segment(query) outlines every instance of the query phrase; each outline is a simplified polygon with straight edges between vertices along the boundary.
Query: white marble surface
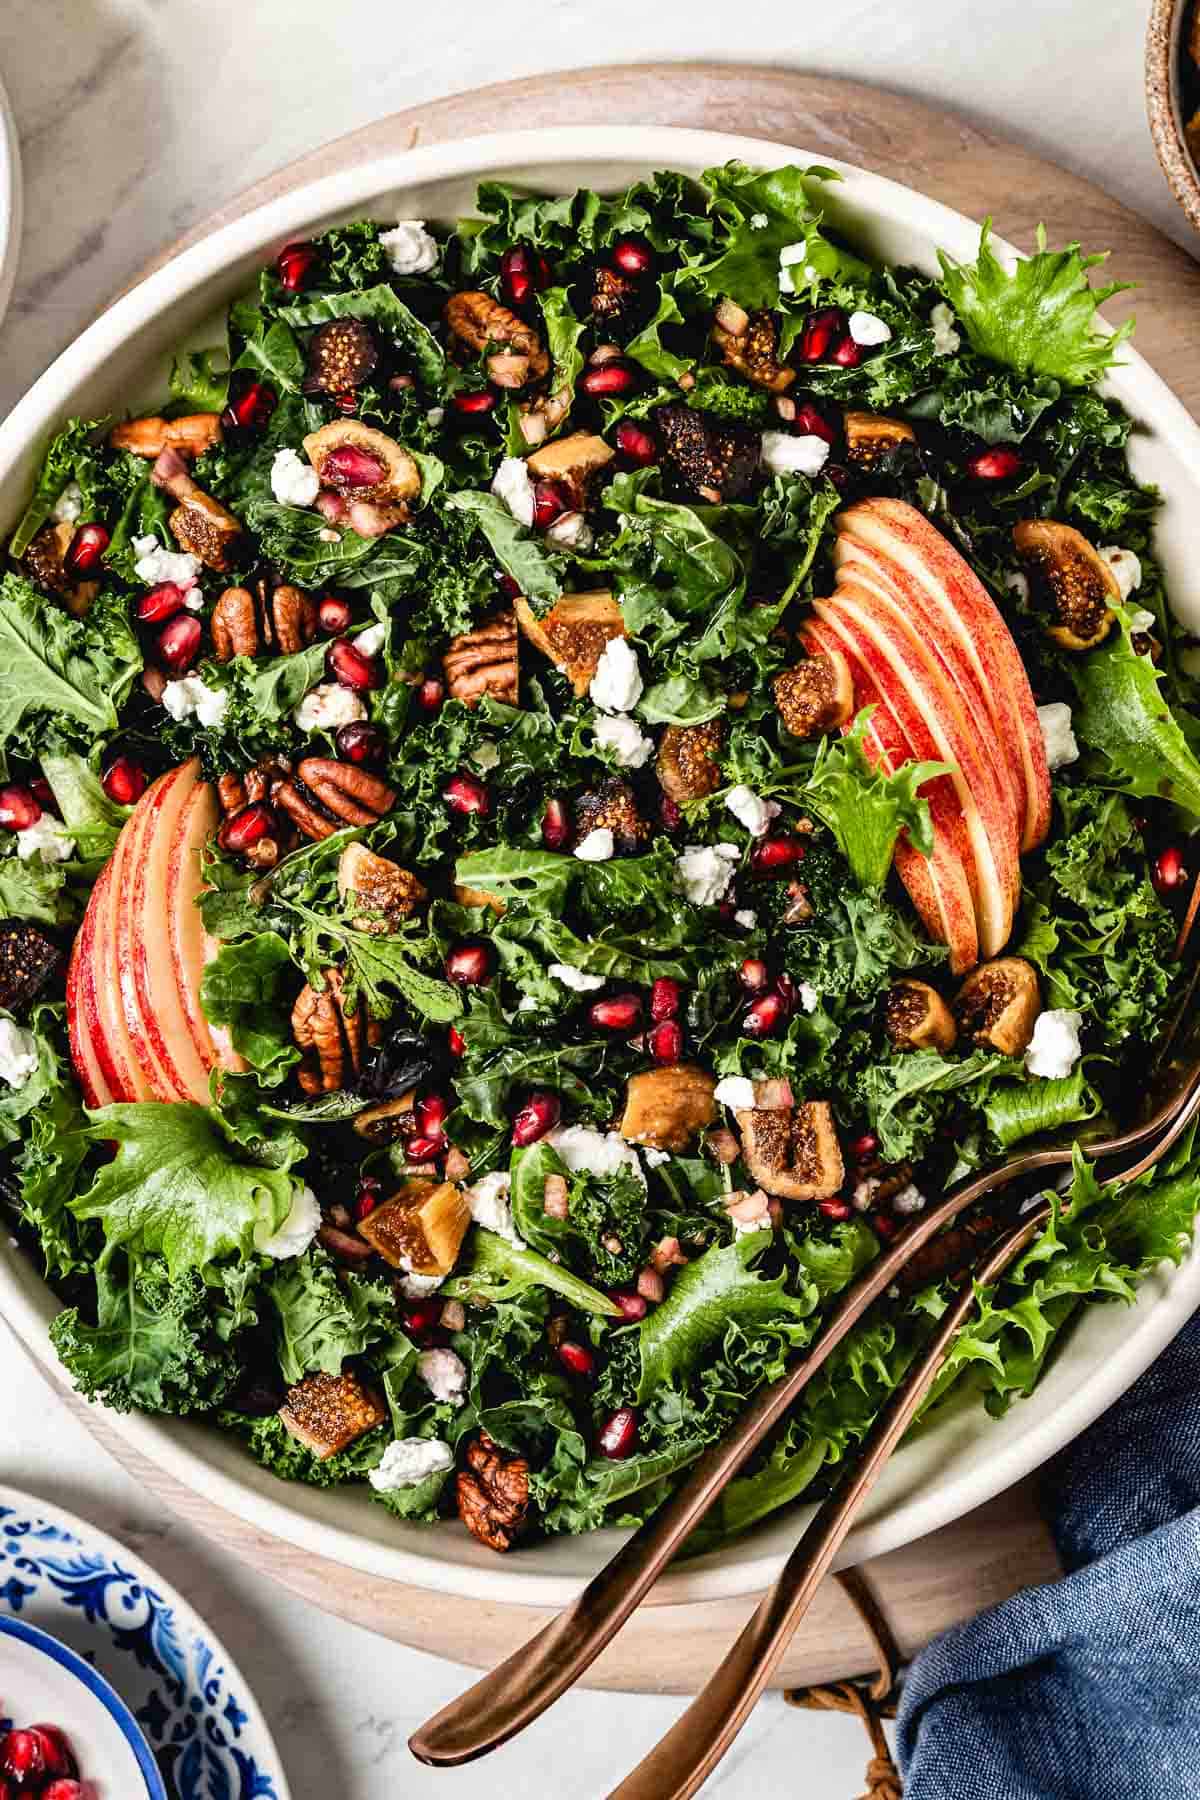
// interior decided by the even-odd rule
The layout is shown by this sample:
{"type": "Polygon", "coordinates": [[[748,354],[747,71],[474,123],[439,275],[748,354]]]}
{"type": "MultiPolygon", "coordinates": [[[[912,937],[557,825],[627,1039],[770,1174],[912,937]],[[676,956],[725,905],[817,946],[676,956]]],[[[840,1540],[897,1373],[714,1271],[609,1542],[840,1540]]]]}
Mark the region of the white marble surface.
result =
{"type": "MultiPolygon", "coordinates": [[[[0,8],[0,68],[18,118],[26,171],[26,227],[14,304],[0,334],[0,407],[3,411],[154,249],[255,178],[320,142],[406,104],[487,81],[586,62],[706,56],[791,63],[908,89],[1002,128],[1097,180],[1195,248],[1157,169],[1143,113],[1141,60],[1148,0],[1050,0],[984,7],[975,0],[840,0],[836,6],[796,6],[792,0],[740,0],[735,10],[681,1],[506,0],[506,5],[415,8],[395,0],[8,0],[0,8]]],[[[462,1672],[322,1616],[239,1565],[231,1569],[196,1533],[164,1516],[71,1418],[0,1327],[0,1477],[82,1512],[141,1549],[207,1616],[251,1677],[287,1757],[296,1800],[444,1797],[597,1800],[678,1714],[678,1701],[577,1694],[510,1748],[479,1767],[434,1775],[406,1757],[406,1730],[460,1687],[462,1672]]],[[[816,1800],[838,1800],[861,1789],[862,1747],[848,1721],[791,1714],[776,1700],[763,1705],[707,1793],[743,1800],[804,1790],[816,1800]]]]}

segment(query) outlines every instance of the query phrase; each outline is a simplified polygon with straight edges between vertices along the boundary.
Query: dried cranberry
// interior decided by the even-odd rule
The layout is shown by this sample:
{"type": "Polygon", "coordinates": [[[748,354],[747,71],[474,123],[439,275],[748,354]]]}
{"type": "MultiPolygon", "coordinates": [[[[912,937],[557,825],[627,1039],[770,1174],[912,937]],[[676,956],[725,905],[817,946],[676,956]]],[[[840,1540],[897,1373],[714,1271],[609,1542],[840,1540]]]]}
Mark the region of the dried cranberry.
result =
{"type": "Polygon", "coordinates": [[[185,591],[175,582],[163,582],[156,585],[140,596],[135,605],[135,616],[139,623],[148,624],[161,623],[172,617],[185,607],[185,591]]]}
{"type": "Polygon", "coordinates": [[[745,958],[739,971],[739,980],[747,992],[756,994],[765,991],[771,982],[768,967],[763,960],[755,958],[745,958]]]}
{"type": "Polygon", "coordinates": [[[751,1036],[766,1036],[772,1034],[786,1021],[788,1009],[783,999],[776,993],[766,993],[755,1001],[745,1014],[742,1023],[742,1031],[751,1036]]]}
{"type": "Polygon", "coordinates": [[[114,758],[103,774],[101,784],[105,793],[109,799],[120,805],[130,805],[135,803],[145,791],[149,778],[144,767],[128,755],[122,754],[114,758]]]}
{"type": "Polygon", "coordinates": [[[591,1350],[583,1345],[571,1340],[564,1340],[555,1347],[556,1356],[570,1372],[578,1377],[587,1378],[594,1373],[595,1359],[591,1350]]]}
{"type": "Polygon", "coordinates": [[[548,850],[557,851],[563,850],[571,838],[571,825],[567,807],[561,798],[553,797],[547,801],[542,820],[541,831],[543,844],[548,850]]]}
{"type": "Polygon", "coordinates": [[[362,721],[355,721],[339,728],[335,735],[335,744],[339,758],[356,765],[379,763],[385,758],[387,746],[383,733],[376,727],[362,721]]]}
{"type": "Polygon", "coordinates": [[[333,680],[355,691],[364,692],[381,687],[383,680],[383,671],[378,659],[365,655],[350,639],[340,638],[332,642],[327,649],[325,661],[326,673],[333,680]]]}
{"type": "Polygon", "coordinates": [[[976,453],[967,459],[966,472],[973,479],[990,482],[1006,481],[1018,474],[1022,466],[1022,459],[1018,451],[1010,446],[996,446],[976,453]]]}
{"type": "Polygon", "coordinates": [[[611,262],[624,275],[636,277],[647,273],[653,265],[654,254],[649,244],[639,237],[625,236],[615,241],[611,251],[611,262]]]}
{"type": "Polygon", "coordinates": [[[603,1425],[598,1433],[597,1444],[602,1455],[611,1460],[621,1460],[627,1458],[633,1451],[636,1443],[638,1426],[637,1415],[632,1408],[623,1407],[616,1410],[603,1425]]]}
{"type": "Polygon", "coordinates": [[[497,404],[498,395],[494,390],[486,388],[481,390],[467,391],[460,391],[450,396],[449,403],[450,407],[461,415],[472,416],[490,414],[497,404]]]}
{"type": "Polygon", "coordinates": [[[443,798],[451,811],[466,815],[474,814],[485,816],[490,812],[491,802],[487,787],[474,776],[464,772],[460,772],[450,778],[443,792],[443,798]]]}
{"type": "Polygon", "coordinates": [[[533,486],[533,525],[543,531],[564,513],[571,510],[571,498],[563,486],[557,482],[549,480],[539,480],[533,486]]]}
{"type": "Polygon", "coordinates": [[[477,985],[487,980],[491,970],[491,953],[487,945],[476,943],[460,944],[450,951],[445,960],[445,973],[448,980],[460,985],[477,985]]]}
{"type": "Polygon", "coordinates": [[[653,983],[651,992],[650,1009],[651,1019],[656,1023],[676,1018],[681,1004],[683,991],[682,983],[671,978],[659,977],[653,983]]]}
{"type": "Polygon", "coordinates": [[[1181,888],[1187,881],[1188,873],[1182,850],[1179,846],[1171,845],[1162,850],[1154,860],[1152,867],[1152,881],[1156,891],[1162,896],[1181,888]]]}
{"type": "Polygon", "coordinates": [[[275,266],[278,279],[286,291],[293,293],[301,291],[307,284],[319,259],[319,253],[312,243],[297,241],[288,244],[278,253],[275,266]]]}
{"type": "Polygon", "coordinates": [[[514,1146],[525,1147],[539,1141],[557,1124],[561,1116],[561,1100],[553,1092],[539,1091],[529,1095],[524,1103],[514,1116],[511,1139],[514,1146]]]}
{"type": "Polygon", "coordinates": [[[587,369],[579,378],[577,384],[578,390],[592,398],[612,398],[624,396],[634,391],[638,383],[637,373],[633,365],[622,360],[613,359],[587,369]]]}
{"type": "Polygon", "coordinates": [[[42,808],[29,788],[16,784],[10,784],[0,788],[0,826],[15,831],[27,829],[36,823],[42,815],[42,808]]]}
{"type": "Polygon", "coordinates": [[[170,672],[183,672],[192,666],[200,649],[203,634],[200,619],[189,613],[181,613],[173,617],[158,635],[156,646],[156,660],[170,672]]]}
{"type": "Polygon", "coordinates": [[[647,1037],[647,1048],[653,1060],[660,1064],[671,1064],[680,1060],[683,1052],[683,1029],[676,1019],[666,1019],[655,1025],[647,1037]]]}
{"type": "Polygon", "coordinates": [[[626,419],[619,422],[614,433],[616,447],[620,455],[628,465],[635,467],[650,467],[659,460],[659,452],[655,439],[649,430],[632,420],[626,419]]]}
{"type": "Polygon", "coordinates": [[[326,596],[318,603],[318,622],[320,629],[328,635],[335,636],[342,634],[349,628],[353,618],[353,609],[348,601],[338,596],[326,596]]]}
{"type": "Polygon", "coordinates": [[[227,819],[218,832],[217,839],[220,848],[236,855],[242,854],[276,832],[277,822],[272,809],[264,803],[258,802],[244,807],[227,819]]]}
{"type": "Polygon", "coordinates": [[[633,1031],[640,1023],[642,1012],[642,1001],[637,994],[628,993],[597,1001],[589,1009],[589,1023],[598,1028],[627,1033],[633,1031]]]}
{"type": "Polygon", "coordinates": [[[266,383],[252,379],[240,380],[235,378],[231,383],[227,404],[221,416],[221,425],[227,429],[260,430],[266,427],[278,404],[278,396],[275,390],[266,383]]]}
{"type": "Polygon", "coordinates": [[[805,858],[806,846],[802,839],[789,836],[764,837],[755,844],[751,853],[751,867],[756,874],[773,873],[792,866],[805,858]]]}
{"type": "Polygon", "coordinates": [[[840,308],[826,308],[811,313],[806,320],[801,335],[798,353],[801,361],[807,363],[818,363],[826,360],[847,330],[846,316],[840,308]]]}

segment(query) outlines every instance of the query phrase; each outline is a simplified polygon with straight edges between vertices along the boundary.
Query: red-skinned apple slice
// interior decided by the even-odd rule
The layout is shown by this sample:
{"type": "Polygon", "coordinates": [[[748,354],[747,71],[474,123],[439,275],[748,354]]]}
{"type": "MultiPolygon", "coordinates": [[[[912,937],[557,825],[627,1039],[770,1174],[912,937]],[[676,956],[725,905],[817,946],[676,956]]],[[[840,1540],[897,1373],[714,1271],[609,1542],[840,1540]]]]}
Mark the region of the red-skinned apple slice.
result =
{"type": "MultiPolygon", "coordinates": [[[[193,791],[186,808],[179,814],[166,856],[169,870],[166,918],[172,966],[177,992],[194,1050],[206,1071],[217,1065],[230,1072],[244,1071],[246,1064],[234,1049],[225,1029],[211,1026],[201,1008],[200,991],[205,964],[217,954],[219,945],[205,933],[198,903],[203,888],[202,849],[219,824],[219,811],[214,788],[208,783],[199,783],[193,791]]],[[[209,1089],[205,1078],[205,1099],[209,1089]]]]}
{"type": "Polygon", "coordinates": [[[1009,938],[1020,882],[1017,821],[1008,795],[1000,791],[991,763],[980,752],[951,687],[913,629],[898,624],[890,612],[865,591],[841,585],[832,598],[814,603],[818,617],[843,622],[856,647],[857,657],[875,681],[884,702],[915,757],[943,760],[951,765],[973,858],[980,947],[986,958],[997,955],[1009,938]]]}
{"type": "MultiPolygon", "coordinates": [[[[920,790],[929,805],[934,837],[932,854],[927,858],[902,838],[895,850],[895,866],[930,937],[949,946],[951,971],[961,975],[978,964],[979,949],[975,902],[968,874],[973,860],[957,792],[949,776],[939,776],[924,784],[920,790]]],[[[858,658],[852,641],[820,619],[810,619],[805,625],[805,639],[818,650],[839,652],[849,660],[854,679],[856,709],[873,705],[864,746],[869,757],[891,773],[914,758],[870,676],[858,658]]],[[[842,732],[853,729],[849,721],[842,732]]]]}
{"type": "Polygon", "coordinates": [[[82,952],[84,934],[82,925],[73,945],[66,978],[66,1004],[71,1061],[88,1107],[94,1108],[110,1104],[115,1098],[93,1042],[80,990],[83,975],[82,952]]]}
{"type": "MultiPolygon", "coordinates": [[[[117,983],[130,1045],[140,1068],[146,1073],[156,1098],[165,1102],[192,1098],[188,1088],[176,1076],[163,1046],[163,1032],[157,1016],[143,1005],[137,978],[139,958],[146,949],[145,927],[135,904],[138,881],[155,849],[153,828],[160,813],[181,786],[187,792],[195,778],[195,764],[181,764],[159,777],[146,791],[122,831],[112,858],[112,886],[116,897],[113,941],[117,983]]],[[[152,928],[160,940],[165,936],[165,919],[152,928]]]]}
{"type": "MultiPolygon", "coordinates": [[[[118,1099],[144,1101],[159,1098],[150,1080],[149,1071],[137,1057],[130,1039],[122,1002],[116,957],[117,917],[116,899],[120,892],[122,847],[128,840],[128,821],[103,874],[103,889],[98,882],[92,898],[99,900],[94,923],[91,953],[85,960],[90,988],[89,1029],[104,1066],[101,1043],[105,1044],[117,1078],[111,1084],[118,1099]]],[[[85,1005],[89,995],[85,989],[85,1005]]]]}
{"type": "Polygon", "coordinates": [[[901,501],[880,496],[846,509],[838,518],[839,546],[834,559],[840,559],[842,537],[870,548],[894,563],[909,579],[909,592],[917,586],[938,609],[948,632],[956,632],[962,652],[971,660],[992,710],[997,735],[1016,746],[1021,762],[1025,792],[1021,848],[1028,850],[1043,842],[1048,832],[1051,809],[1050,784],[1042,735],[1028,676],[1008,626],[994,601],[960,553],[921,512],[901,501]]]}

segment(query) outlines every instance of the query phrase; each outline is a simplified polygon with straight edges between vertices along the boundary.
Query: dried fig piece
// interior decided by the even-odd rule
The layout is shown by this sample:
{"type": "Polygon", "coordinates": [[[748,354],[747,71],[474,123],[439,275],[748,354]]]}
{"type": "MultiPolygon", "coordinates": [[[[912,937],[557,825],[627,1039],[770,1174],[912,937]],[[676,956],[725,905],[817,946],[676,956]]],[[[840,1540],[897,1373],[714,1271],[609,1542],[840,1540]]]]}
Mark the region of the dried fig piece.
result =
{"type": "Polygon", "coordinates": [[[365,321],[347,317],[330,320],[318,327],[309,341],[307,357],[307,374],[301,386],[306,393],[321,392],[334,396],[361,386],[375,370],[380,360],[379,342],[372,327],[365,321]]]}
{"type": "Polygon", "coordinates": [[[372,852],[359,842],[353,842],[343,850],[338,867],[338,890],[343,902],[353,896],[360,906],[353,919],[354,927],[371,935],[385,935],[395,931],[428,896],[428,891],[417,877],[394,862],[372,852]]]}
{"type": "Polygon", "coordinates": [[[958,1033],[954,1018],[942,997],[929,984],[913,979],[905,979],[892,984],[884,1003],[884,1028],[886,1036],[895,1048],[905,1050],[932,1047],[945,1054],[953,1048],[958,1033]]]}
{"type": "Polygon", "coordinates": [[[1053,607],[1054,621],[1047,627],[1048,635],[1064,649],[1084,652],[1100,643],[1110,633],[1121,596],[1115,576],[1086,538],[1078,530],[1054,520],[1025,520],[1013,527],[1014,546],[1036,582],[1053,607]]]}
{"type": "Polygon", "coordinates": [[[312,1373],[290,1389],[279,1416],[286,1429],[319,1460],[324,1461],[346,1448],[350,1443],[386,1421],[389,1413],[380,1396],[362,1383],[354,1373],[347,1371],[339,1375],[312,1373]]]}
{"type": "Polygon", "coordinates": [[[712,1124],[716,1114],[715,1077],[694,1064],[678,1063],[635,1074],[627,1083],[625,1110],[618,1126],[618,1133],[628,1141],[667,1150],[683,1151],[699,1131],[712,1124]]]}
{"type": "Polygon", "coordinates": [[[76,527],[64,522],[46,524],[40,529],[27,547],[23,560],[24,565],[37,583],[52,593],[62,597],[68,611],[75,617],[85,617],[101,585],[97,580],[77,581],[68,569],[66,561],[76,527]]]}
{"type": "Polygon", "coordinates": [[[853,680],[848,663],[838,651],[828,651],[809,656],[793,668],[783,671],[774,678],[773,687],[776,707],[788,732],[800,739],[837,729],[848,722],[854,711],[853,680]]]}
{"type": "Polygon", "coordinates": [[[412,456],[394,439],[356,420],[340,420],[328,424],[303,438],[303,449],[323,485],[358,501],[404,505],[420,496],[421,476],[412,456]]]}
{"type": "Polygon", "coordinates": [[[600,436],[579,430],[538,450],[527,458],[527,466],[531,474],[539,480],[551,481],[561,484],[568,494],[575,510],[586,510],[592,489],[599,474],[614,460],[615,452],[600,436]]]}
{"type": "Polygon", "coordinates": [[[702,798],[715,791],[721,781],[721,773],[716,760],[722,744],[722,727],[718,719],[700,725],[686,726],[667,726],[660,741],[656,764],[659,781],[668,797],[679,804],[702,798]]]}
{"type": "Polygon", "coordinates": [[[839,1193],[845,1178],[844,1164],[831,1109],[827,1102],[804,1102],[794,1107],[746,1109],[735,1114],[742,1134],[742,1157],[753,1179],[765,1192],[782,1198],[812,1200],[827,1198],[839,1193]]]}
{"type": "Polygon", "coordinates": [[[514,603],[517,620],[524,635],[568,677],[577,697],[586,694],[606,644],[614,638],[627,635],[619,603],[609,591],[563,595],[543,618],[538,619],[524,597],[518,597],[514,603]]]}
{"type": "Polygon", "coordinates": [[[356,1115],[353,1121],[354,1130],[373,1144],[385,1144],[395,1142],[411,1133],[413,1126],[413,1110],[416,1090],[414,1086],[401,1094],[370,1106],[356,1115]]]}
{"type": "Polygon", "coordinates": [[[650,826],[639,814],[634,793],[630,784],[617,775],[605,780],[597,790],[586,793],[576,801],[575,818],[577,837],[581,840],[593,830],[607,828],[613,832],[615,849],[631,855],[650,833],[650,826]]]}
{"type": "Polygon", "coordinates": [[[53,939],[35,925],[23,920],[10,918],[0,923],[0,1007],[17,1014],[30,1005],[57,973],[62,962],[62,951],[53,939]]]}
{"type": "Polygon", "coordinates": [[[714,343],[721,352],[723,361],[755,385],[775,394],[785,392],[796,380],[796,372],[778,360],[779,333],[775,316],[765,308],[749,313],[728,298],[717,306],[712,334],[714,343]]]}
{"type": "Polygon", "coordinates": [[[845,413],[843,423],[847,445],[847,460],[860,469],[871,470],[889,453],[904,443],[916,443],[916,434],[913,428],[904,420],[863,410],[850,410],[845,413]]]}
{"type": "Polygon", "coordinates": [[[1019,957],[1005,957],[980,966],[966,978],[953,1002],[953,1013],[961,1033],[977,1045],[990,1047],[1011,1057],[1022,1054],[1032,1039],[1035,1024],[1041,1010],[1038,976],[1031,964],[1019,957]]]}
{"type": "Polygon", "coordinates": [[[712,504],[738,499],[751,487],[758,470],[761,447],[760,434],[746,426],[691,407],[680,401],[656,408],[652,416],[661,440],[663,466],[679,487],[712,504]]]}
{"type": "Polygon", "coordinates": [[[361,1221],[358,1231],[391,1266],[426,1275],[447,1275],[453,1268],[472,1218],[469,1205],[461,1190],[453,1183],[446,1182],[431,1187],[426,1183],[418,1183],[393,1195],[361,1221]]]}

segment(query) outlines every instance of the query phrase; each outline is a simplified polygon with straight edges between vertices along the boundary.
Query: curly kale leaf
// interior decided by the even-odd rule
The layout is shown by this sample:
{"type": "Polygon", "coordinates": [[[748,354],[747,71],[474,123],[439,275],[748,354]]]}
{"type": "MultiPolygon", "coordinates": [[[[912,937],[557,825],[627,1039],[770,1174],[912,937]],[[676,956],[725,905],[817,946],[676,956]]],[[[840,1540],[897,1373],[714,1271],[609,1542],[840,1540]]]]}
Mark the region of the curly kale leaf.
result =
{"type": "Polygon", "coordinates": [[[22,728],[28,718],[36,718],[39,728],[48,722],[90,742],[110,736],[117,728],[118,713],[142,665],[141,653],[119,602],[109,595],[96,602],[87,621],[77,620],[41,596],[25,578],[10,572],[0,580],[0,759],[20,730],[24,749],[30,733],[22,728]]]}
{"type": "Polygon", "coordinates": [[[389,1287],[351,1274],[341,1277],[326,1253],[312,1248],[301,1257],[281,1264],[266,1284],[266,1292],[277,1319],[277,1348],[280,1372],[290,1386],[300,1381],[306,1374],[317,1371],[339,1375],[346,1360],[363,1354],[373,1345],[397,1331],[396,1301],[389,1287]]]}

